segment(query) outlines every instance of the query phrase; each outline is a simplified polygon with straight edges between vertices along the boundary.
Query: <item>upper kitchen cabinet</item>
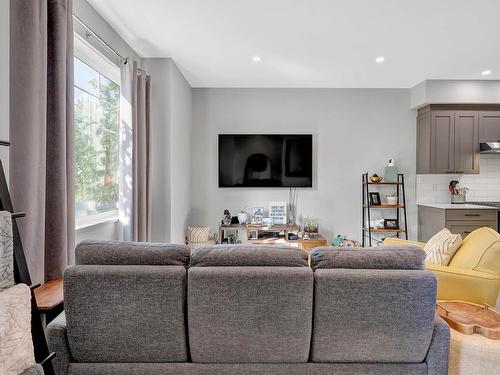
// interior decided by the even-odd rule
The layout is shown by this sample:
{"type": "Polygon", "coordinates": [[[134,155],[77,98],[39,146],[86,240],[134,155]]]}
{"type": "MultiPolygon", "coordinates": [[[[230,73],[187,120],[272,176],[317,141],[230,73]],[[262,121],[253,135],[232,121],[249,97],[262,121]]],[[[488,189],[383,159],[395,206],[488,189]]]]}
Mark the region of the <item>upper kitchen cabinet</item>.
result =
{"type": "Polygon", "coordinates": [[[458,106],[434,105],[429,105],[418,110],[417,123],[417,174],[437,174],[456,173],[479,174],[479,134],[480,130],[479,111],[469,106],[462,108],[458,106]]]}
{"type": "Polygon", "coordinates": [[[478,115],[479,117],[479,142],[496,142],[500,141],[500,111],[480,111],[478,115]]]}

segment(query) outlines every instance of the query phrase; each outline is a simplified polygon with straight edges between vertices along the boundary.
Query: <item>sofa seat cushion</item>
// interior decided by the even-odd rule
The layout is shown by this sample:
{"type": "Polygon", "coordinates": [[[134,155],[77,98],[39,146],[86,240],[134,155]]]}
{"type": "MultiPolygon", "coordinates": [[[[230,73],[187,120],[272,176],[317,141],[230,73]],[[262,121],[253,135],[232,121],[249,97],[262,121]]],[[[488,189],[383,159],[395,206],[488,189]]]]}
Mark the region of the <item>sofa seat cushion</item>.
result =
{"type": "Polygon", "coordinates": [[[76,264],[81,265],[153,265],[176,266],[189,266],[190,250],[187,246],[175,244],[171,244],[140,242],[106,241],[83,241],[78,244],[76,248],[76,264]]]}
{"type": "Polygon", "coordinates": [[[426,253],[426,263],[442,265],[447,266],[454,255],[462,243],[462,239],[460,234],[452,234],[446,227],[432,237],[425,245],[424,250],[426,253]]]}
{"type": "Polygon", "coordinates": [[[313,250],[311,254],[311,265],[314,270],[321,269],[394,269],[420,270],[424,269],[425,251],[414,246],[384,246],[378,247],[358,249],[351,249],[331,247],[319,247],[313,250]]]}
{"type": "Polygon", "coordinates": [[[308,254],[304,251],[290,246],[268,245],[218,245],[216,246],[203,246],[196,249],[191,255],[191,260],[190,267],[251,266],[295,267],[308,267],[308,254]]]}
{"type": "Polygon", "coordinates": [[[449,266],[452,267],[479,271],[493,274],[500,275],[500,234],[490,228],[483,227],[475,230],[464,238],[461,246],[450,261],[449,266]]]}

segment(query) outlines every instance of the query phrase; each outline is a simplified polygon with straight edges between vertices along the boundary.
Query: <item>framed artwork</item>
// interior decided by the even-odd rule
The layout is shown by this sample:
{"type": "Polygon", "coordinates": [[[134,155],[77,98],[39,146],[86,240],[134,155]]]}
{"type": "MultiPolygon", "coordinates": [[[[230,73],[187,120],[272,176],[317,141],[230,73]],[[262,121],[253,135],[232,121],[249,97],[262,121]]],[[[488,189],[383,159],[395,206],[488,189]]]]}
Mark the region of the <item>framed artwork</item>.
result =
{"type": "Polygon", "coordinates": [[[285,202],[270,202],[269,205],[269,217],[273,219],[273,223],[276,224],[287,224],[287,203],[285,202]]]}
{"type": "Polygon", "coordinates": [[[256,230],[250,230],[249,233],[249,240],[257,240],[258,238],[258,231],[256,230]]]}
{"type": "Polygon", "coordinates": [[[387,229],[399,229],[399,223],[397,219],[384,219],[384,228],[387,229]]]}
{"type": "Polygon", "coordinates": [[[379,192],[370,192],[369,195],[369,204],[373,206],[377,206],[381,205],[381,200],[379,192]]]}

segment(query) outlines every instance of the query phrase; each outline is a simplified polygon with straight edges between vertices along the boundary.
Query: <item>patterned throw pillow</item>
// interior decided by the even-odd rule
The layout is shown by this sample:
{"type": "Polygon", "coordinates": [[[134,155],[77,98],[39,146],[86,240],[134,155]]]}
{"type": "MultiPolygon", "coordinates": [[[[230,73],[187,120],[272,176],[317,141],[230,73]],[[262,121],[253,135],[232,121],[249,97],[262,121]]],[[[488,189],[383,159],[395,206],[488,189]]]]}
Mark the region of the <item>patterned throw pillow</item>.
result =
{"type": "Polygon", "coordinates": [[[462,241],[460,234],[452,234],[448,229],[444,228],[430,239],[425,246],[424,250],[427,254],[425,262],[435,264],[447,266],[461,245],[462,241]]]}
{"type": "Polygon", "coordinates": [[[34,351],[31,333],[31,293],[29,287],[24,284],[19,284],[0,293],[0,374],[5,375],[16,375],[21,373],[26,369],[35,365],[34,351]]]}
{"type": "Polygon", "coordinates": [[[6,211],[0,211],[0,291],[7,289],[15,285],[13,267],[14,263],[13,256],[13,246],[12,223],[12,217],[10,212],[6,211]]]}
{"type": "Polygon", "coordinates": [[[208,227],[190,227],[189,225],[188,230],[188,241],[190,242],[201,243],[209,241],[209,234],[210,228],[208,227]]]}

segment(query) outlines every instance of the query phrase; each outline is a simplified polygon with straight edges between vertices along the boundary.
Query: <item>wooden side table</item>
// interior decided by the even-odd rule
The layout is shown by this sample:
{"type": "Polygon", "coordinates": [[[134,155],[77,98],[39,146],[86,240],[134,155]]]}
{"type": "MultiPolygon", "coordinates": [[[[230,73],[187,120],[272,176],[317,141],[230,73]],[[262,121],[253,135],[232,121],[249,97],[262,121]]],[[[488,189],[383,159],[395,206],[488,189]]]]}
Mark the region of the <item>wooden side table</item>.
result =
{"type": "Polygon", "coordinates": [[[63,311],[63,279],[54,279],[42,285],[34,290],[35,297],[37,302],[38,310],[45,324],[49,323],[63,311]]]}

